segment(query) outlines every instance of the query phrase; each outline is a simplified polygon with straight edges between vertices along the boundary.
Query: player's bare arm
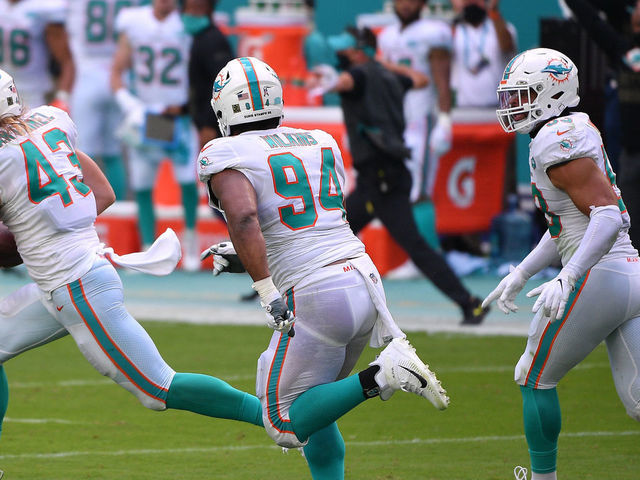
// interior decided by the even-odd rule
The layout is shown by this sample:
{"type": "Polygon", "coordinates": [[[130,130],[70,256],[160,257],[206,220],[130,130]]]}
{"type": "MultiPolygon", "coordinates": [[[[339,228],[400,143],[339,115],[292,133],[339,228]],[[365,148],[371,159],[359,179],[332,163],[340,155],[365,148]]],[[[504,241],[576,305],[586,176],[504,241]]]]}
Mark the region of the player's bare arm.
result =
{"type": "Polygon", "coordinates": [[[210,187],[225,213],[229,232],[232,242],[242,263],[254,281],[259,281],[270,276],[267,260],[265,243],[258,220],[257,200],[255,190],[247,178],[237,170],[227,169],[212,176],[210,180],[210,187]]]}
{"type": "Polygon", "coordinates": [[[394,63],[381,58],[377,58],[378,62],[382,64],[387,69],[397,74],[405,76],[411,79],[414,88],[423,88],[429,85],[430,81],[428,76],[406,65],[394,63]]]}
{"type": "Polygon", "coordinates": [[[432,75],[432,80],[436,87],[438,94],[438,107],[440,112],[450,112],[452,103],[450,87],[451,55],[449,50],[442,48],[433,48],[429,54],[429,59],[432,75]]]}
{"type": "Polygon", "coordinates": [[[50,52],[60,66],[61,71],[59,76],[57,89],[69,93],[72,89],[75,77],[75,67],[71,51],[69,47],[67,32],[63,24],[56,23],[47,25],[45,32],[45,36],[48,48],[50,52]]]}
{"type": "Polygon", "coordinates": [[[99,215],[111,205],[115,202],[115,194],[113,189],[100,168],[89,156],[80,150],[76,150],[76,154],[79,160],[81,169],[83,173],[83,182],[90,187],[94,194],[96,205],[97,215],[99,215]]]}
{"type": "Polygon", "coordinates": [[[132,52],[130,43],[126,34],[121,33],[118,38],[118,42],[117,49],[115,54],[111,71],[110,84],[113,91],[116,92],[125,86],[122,80],[122,74],[131,67],[132,52]]]}
{"type": "Polygon", "coordinates": [[[609,205],[617,205],[618,199],[609,181],[591,158],[580,158],[548,168],[547,174],[554,186],[566,192],[571,198],[576,207],[586,216],[590,216],[592,207],[597,207],[609,205]]]}

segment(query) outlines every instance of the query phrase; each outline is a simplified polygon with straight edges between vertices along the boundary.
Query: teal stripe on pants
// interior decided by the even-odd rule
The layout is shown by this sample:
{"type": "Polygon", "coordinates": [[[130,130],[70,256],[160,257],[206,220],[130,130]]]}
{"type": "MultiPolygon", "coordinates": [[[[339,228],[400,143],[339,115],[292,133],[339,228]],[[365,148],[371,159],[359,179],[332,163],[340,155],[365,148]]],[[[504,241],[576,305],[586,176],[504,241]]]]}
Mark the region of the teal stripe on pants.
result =
{"type": "Polygon", "coordinates": [[[549,324],[541,339],[526,381],[526,387],[536,388],[540,376],[547,360],[556,337],[570,313],[576,300],[578,297],[585,283],[590,271],[576,282],[574,290],[570,295],[566,305],[565,311],[561,319],[549,324]]]}
{"type": "Polygon", "coordinates": [[[167,391],[149,380],[135,367],[114,342],[104,328],[102,324],[87,300],[80,280],[76,280],[68,285],[69,293],[77,311],[104,352],[122,373],[137,387],[146,394],[161,401],[166,402],[167,391]]]}
{"type": "MultiPolygon", "coordinates": [[[[288,433],[294,433],[291,427],[291,422],[280,417],[278,406],[278,382],[288,346],[291,339],[287,334],[281,334],[276,353],[271,368],[268,379],[267,402],[267,407],[269,418],[271,423],[278,431],[288,433]]],[[[291,311],[294,312],[293,288],[287,291],[287,302],[291,311]]]]}

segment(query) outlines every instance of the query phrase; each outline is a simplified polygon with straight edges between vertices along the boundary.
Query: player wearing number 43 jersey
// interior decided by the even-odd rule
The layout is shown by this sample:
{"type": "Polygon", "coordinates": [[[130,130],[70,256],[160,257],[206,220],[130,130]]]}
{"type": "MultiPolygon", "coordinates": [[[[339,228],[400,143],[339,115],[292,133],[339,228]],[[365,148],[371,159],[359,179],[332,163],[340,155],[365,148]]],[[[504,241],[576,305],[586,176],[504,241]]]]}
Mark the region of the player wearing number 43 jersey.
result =
{"type": "Polygon", "coordinates": [[[92,159],[76,148],[77,135],[74,124],[66,113],[54,107],[44,106],[28,111],[23,110],[13,78],[0,69],[0,218],[15,237],[17,248],[35,284],[30,284],[0,302],[0,425],[7,407],[8,389],[3,363],[25,351],[42,345],[69,333],[92,366],[130,392],[147,408],[160,411],[169,408],[187,410],[209,416],[235,419],[262,426],[261,403],[255,396],[236,390],[221,380],[205,375],[176,372],[165,362],[147,333],[125,309],[122,283],[115,269],[105,257],[108,253],[112,261],[151,273],[168,274],[180,259],[180,244],[171,230],[159,238],[147,252],[120,258],[100,244],[94,224],[97,215],[114,202],[114,194],[107,180],[92,159]]]}
{"type": "MultiPolygon", "coordinates": [[[[267,314],[267,323],[276,330],[267,349],[258,360],[256,391],[261,401],[263,421],[268,434],[282,447],[303,447],[314,480],[344,478],[344,443],[335,421],[342,415],[368,398],[379,396],[385,401],[399,388],[428,398],[439,409],[447,408],[448,398],[435,376],[418,357],[389,314],[379,274],[346,221],[343,200],[345,173],[341,154],[333,137],[320,130],[309,131],[280,126],[283,102],[281,84],[275,72],[265,63],[255,58],[244,57],[230,61],[220,72],[214,82],[212,104],[223,137],[207,143],[199,155],[200,178],[207,184],[211,204],[225,213],[232,242],[242,263],[250,274],[267,314]],[[390,343],[368,369],[348,377],[367,342],[377,347],[390,343]]],[[[230,253],[230,246],[221,244],[212,246],[207,253],[213,253],[217,273],[226,269],[219,262],[221,255],[230,253]]]]}
{"type": "MultiPolygon", "coordinates": [[[[538,208],[545,214],[549,228],[537,246],[485,299],[483,307],[496,299],[498,307],[506,313],[517,310],[514,300],[531,276],[559,258],[564,266],[557,277],[529,292],[527,296],[538,296],[533,308],[536,314],[531,323],[526,348],[515,369],[515,380],[521,387],[525,428],[534,480],[556,480],[557,445],[562,419],[555,385],[602,341],[606,343],[617,392],[629,415],[640,422],[640,378],[637,367],[640,361],[640,260],[628,236],[630,221],[599,133],[586,114],[567,110],[579,104],[577,68],[566,55],[551,49],[534,49],[519,54],[508,63],[498,89],[500,108],[496,113],[505,131],[529,134],[531,138],[529,159],[533,194],[538,208]]],[[[514,471],[519,480],[526,478],[526,470],[519,467],[514,471]]]]}

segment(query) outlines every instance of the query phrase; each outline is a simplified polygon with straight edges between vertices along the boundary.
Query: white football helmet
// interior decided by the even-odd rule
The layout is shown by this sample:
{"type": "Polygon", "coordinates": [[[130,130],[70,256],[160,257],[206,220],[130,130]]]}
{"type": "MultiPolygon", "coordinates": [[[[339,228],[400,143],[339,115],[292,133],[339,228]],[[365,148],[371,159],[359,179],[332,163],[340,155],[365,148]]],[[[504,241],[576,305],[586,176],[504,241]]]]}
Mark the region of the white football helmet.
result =
{"type": "Polygon", "coordinates": [[[579,88],[577,67],[567,56],[555,50],[544,48],[537,48],[522,52],[509,61],[497,89],[499,108],[496,112],[502,128],[507,132],[529,133],[538,124],[546,120],[560,115],[566,108],[575,107],[579,102],[578,88],[579,88]]]}
{"type": "Polygon", "coordinates": [[[22,110],[22,104],[13,79],[6,71],[0,69],[0,117],[11,115],[19,115],[22,110]]]}
{"type": "Polygon", "coordinates": [[[275,71],[263,61],[253,57],[241,57],[229,61],[216,76],[213,87],[211,104],[217,119],[222,136],[230,136],[230,126],[254,122],[273,118],[282,118],[283,102],[283,92],[281,83],[275,71]]]}

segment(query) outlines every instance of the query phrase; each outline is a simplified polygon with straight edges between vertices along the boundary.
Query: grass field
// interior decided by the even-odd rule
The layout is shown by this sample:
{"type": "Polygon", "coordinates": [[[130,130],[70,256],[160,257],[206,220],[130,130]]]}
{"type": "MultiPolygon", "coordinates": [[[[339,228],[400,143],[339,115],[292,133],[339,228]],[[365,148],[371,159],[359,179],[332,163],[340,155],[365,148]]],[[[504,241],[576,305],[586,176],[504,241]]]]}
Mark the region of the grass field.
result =
{"type": "MultiPolygon", "coordinates": [[[[310,477],[304,460],[295,450],[283,455],[259,427],[177,411],[153,412],[142,407],[131,395],[97,374],[80,355],[72,341],[67,337],[44,348],[29,352],[6,364],[11,398],[0,444],[0,466],[7,480],[156,479],[301,479],[310,477]]],[[[430,363],[451,395],[451,408],[439,413],[428,402],[413,395],[398,393],[389,401],[370,400],[348,414],[339,422],[347,447],[346,469],[348,479],[483,479],[513,479],[512,467],[529,463],[522,430],[520,394],[512,379],[513,365],[524,345],[524,338],[502,336],[482,337],[454,334],[411,333],[410,338],[420,355],[430,363]]],[[[640,426],[627,417],[614,391],[605,350],[601,346],[578,368],[573,371],[558,388],[563,408],[563,432],[560,439],[559,473],[563,479],[638,479],[640,468],[640,426]]],[[[266,345],[270,333],[262,326],[205,326],[170,323],[143,322],[168,362],[177,370],[215,374],[241,389],[253,392],[256,359],[266,345]]],[[[376,353],[367,349],[359,366],[364,366],[376,353]]]]}

